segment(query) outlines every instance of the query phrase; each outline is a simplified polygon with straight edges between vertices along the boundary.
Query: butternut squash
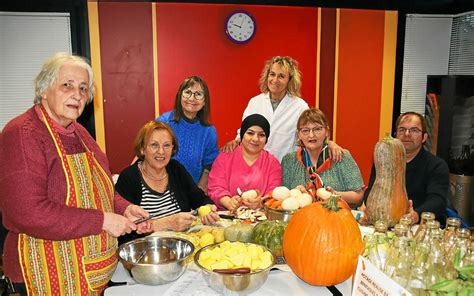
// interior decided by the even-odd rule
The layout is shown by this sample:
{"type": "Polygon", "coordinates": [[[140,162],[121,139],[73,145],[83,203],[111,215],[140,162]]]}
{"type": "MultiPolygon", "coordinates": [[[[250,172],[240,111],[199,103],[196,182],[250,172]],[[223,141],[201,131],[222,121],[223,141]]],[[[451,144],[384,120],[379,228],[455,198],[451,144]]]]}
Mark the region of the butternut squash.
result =
{"type": "Polygon", "coordinates": [[[379,220],[385,221],[390,226],[395,225],[403,215],[407,213],[409,204],[405,186],[406,154],[405,149],[401,141],[388,135],[376,144],[374,152],[374,161],[376,172],[376,178],[372,188],[368,196],[366,207],[367,220],[372,224],[379,220]]]}

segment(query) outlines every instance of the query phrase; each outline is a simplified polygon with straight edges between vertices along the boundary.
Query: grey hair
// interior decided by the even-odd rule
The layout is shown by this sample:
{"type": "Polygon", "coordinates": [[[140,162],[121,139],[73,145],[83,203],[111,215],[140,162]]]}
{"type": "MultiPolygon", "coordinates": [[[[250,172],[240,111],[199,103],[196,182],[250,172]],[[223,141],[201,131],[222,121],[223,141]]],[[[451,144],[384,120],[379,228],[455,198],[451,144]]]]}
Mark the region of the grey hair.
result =
{"type": "Polygon", "coordinates": [[[93,70],[87,60],[83,57],[63,52],[58,52],[46,60],[41,69],[41,70],[34,80],[35,93],[34,104],[40,104],[42,98],[42,94],[56,82],[58,78],[61,67],[66,64],[71,64],[79,66],[83,68],[87,71],[89,79],[89,84],[90,96],[87,103],[90,103],[95,93],[93,70]]]}

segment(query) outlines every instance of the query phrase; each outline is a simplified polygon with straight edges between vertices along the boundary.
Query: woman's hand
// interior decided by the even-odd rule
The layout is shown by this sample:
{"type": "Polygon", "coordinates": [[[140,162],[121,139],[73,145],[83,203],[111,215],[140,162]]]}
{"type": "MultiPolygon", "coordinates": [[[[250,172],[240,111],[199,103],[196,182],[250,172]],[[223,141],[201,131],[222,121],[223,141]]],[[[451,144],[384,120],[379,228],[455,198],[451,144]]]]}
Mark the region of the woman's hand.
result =
{"type": "Polygon", "coordinates": [[[247,208],[254,209],[261,208],[262,206],[262,200],[261,196],[256,196],[258,197],[252,198],[243,199],[242,202],[243,205],[249,207],[247,208]]]}
{"type": "Polygon", "coordinates": [[[239,195],[236,195],[232,197],[228,196],[225,196],[219,201],[222,206],[226,208],[230,211],[232,212],[234,211],[241,205],[242,199],[239,195]]]}
{"type": "Polygon", "coordinates": [[[109,212],[104,212],[104,219],[102,229],[114,237],[118,237],[125,234],[129,233],[137,229],[137,226],[129,219],[121,215],[109,212]]]}
{"type": "Polygon", "coordinates": [[[326,191],[332,192],[330,193],[333,195],[337,195],[337,193],[332,187],[328,186],[325,187],[326,191]]]}
{"type": "MultiPolygon", "coordinates": [[[[128,206],[124,212],[124,216],[128,218],[130,221],[134,222],[140,219],[148,218],[149,217],[149,213],[142,208],[137,205],[132,204],[128,206]]],[[[142,233],[149,233],[153,231],[152,224],[150,220],[137,224],[137,230],[136,228],[137,233],[141,234],[142,233]]]]}
{"type": "Polygon", "coordinates": [[[344,150],[338,145],[334,142],[332,141],[328,141],[328,147],[330,151],[330,157],[332,160],[336,162],[340,162],[344,153],[344,150]]]}
{"type": "Polygon", "coordinates": [[[361,225],[368,225],[368,219],[366,213],[366,206],[363,202],[361,206],[357,208],[357,210],[362,212],[362,216],[361,217],[358,221],[361,225]]]}
{"type": "Polygon", "coordinates": [[[176,231],[183,231],[189,229],[191,225],[197,218],[190,212],[180,212],[169,216],[169,222],[168,229],[176,231]]]}
{"type": "Polygon", "coordinates": [[[237,148],[240,143],[240,140],[236,139],[234,140],[232,140],[227,143],[222,147],[220,148],[221,152],[230,153],[231,153],[237,148]]]}
{"type": "Polygon", "coordinates": [[[295,188],[299,190],[300,192],[304,193],[308,193],[306,187],[303,185],[297,185],[295,188]]]}
{"type": "Polygon", "coordinates": [[[219,220],[219,216],[217,212],[217,208],[216,205],[209,205],[211,204],[207,205],[211,208],[211,212],[210,213],[206,215],[201,217],[201,220],[203,224],[208,225],[213,225],[219,220]]]}

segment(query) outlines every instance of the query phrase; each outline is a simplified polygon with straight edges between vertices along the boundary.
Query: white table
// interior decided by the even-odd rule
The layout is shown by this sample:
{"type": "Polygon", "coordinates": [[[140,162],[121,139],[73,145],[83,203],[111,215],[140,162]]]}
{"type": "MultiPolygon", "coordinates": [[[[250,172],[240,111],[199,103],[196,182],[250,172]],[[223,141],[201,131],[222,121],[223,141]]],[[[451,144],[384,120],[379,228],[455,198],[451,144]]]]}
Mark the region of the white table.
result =
{"type": "MultiPolygon", "coordinates": [[[[107,296],[125,295],[129,296],[156,295],[190,295],[199,296],[218,295],[206,283],[197,267],[193,263],[189,265],[187,271],[176,281],[167,285],[150,286],[138,284],[130,277],[128,273],[123,267],[120,262],[112,278],[112,282],[127,282],[127,285],[115,286],[106,289],[104,295],[107,296]],[[184,291],[184,286],[193,281],[192,289],[184,291]]],[[[333,295],[326,287],[308,285],[297,277],[292,271],[271,270],[267,280],[263,286],[258,290],[250,295],[269,295],[273,296],[278,295],[333,295]]],[[[352,276],[348,279],[335,287],[344,295],[351,295],[352,276]]]]}

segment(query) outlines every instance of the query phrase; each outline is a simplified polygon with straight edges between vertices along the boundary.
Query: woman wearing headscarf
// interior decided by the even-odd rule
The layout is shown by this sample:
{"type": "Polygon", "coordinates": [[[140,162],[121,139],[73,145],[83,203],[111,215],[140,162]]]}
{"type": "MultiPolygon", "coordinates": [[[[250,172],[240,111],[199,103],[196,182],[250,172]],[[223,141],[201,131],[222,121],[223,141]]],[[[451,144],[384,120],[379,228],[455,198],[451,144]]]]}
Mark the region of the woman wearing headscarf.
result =
{"type": "Polygon", "coordinates": [[[0,135],[0,185],[0,200],[4,226],[9,230],[5,243],[3,257],[3,266],[5,274],[13,283],[17,291],[23,295],[99,295],[111,278],[117,264],[117,237],[135,230],[151,232],[151,223],[145,222],[137,226],[133,221],[148,216],[147,212],[138,206],[132,204],[115,193],[106,156],[86,130],[76,121],[94,95],[94,81],[91,67],[83,58],[59,52],[46,61],[35,80],[35,93],[34,106],[8,123],[0,135]]]}
{"type": "Polygon", "coordinates": [[[257,208],[261,206],[260,196],[265,196],[276,187],[281,185],[282,170],[279,161],[270,153],[264,149],[264,147],[270,135],[270,125],[263,115],[257,114],[252,114],[245,118],[241,125],[240,132],[241,144],[231,153],[220,153],[213,165],[209,177],[209,195],[212,199],[219,209],[223,209],[234,210],[242,204],[252,208],[257,208]],[[258,197],[250,200],[242,200],[239,194],[239,190],[243,192],[250,190],[256,190],[260,193],[258,197]]]}
{"type": "Polygon", "coordinates": [[[326,118],[323,112],[317,109],[308,109],[301,114],[296,125],[297,135],[297,144],[299,147],[296,152],[289,153],[282,159],[283,179],[283,185],[289,188],[293,188],[303,185],[314,197],[317,189],[324,187],[329,187],[338,194],[350,205],[354,207],[358,206],[362,200],[363,196],[363,190],[364,185],[359,168],[349,152],[346,150],[340,163],[335,162],[330,159],[327,145],[329,134],[329,126],[326,118]]]}

